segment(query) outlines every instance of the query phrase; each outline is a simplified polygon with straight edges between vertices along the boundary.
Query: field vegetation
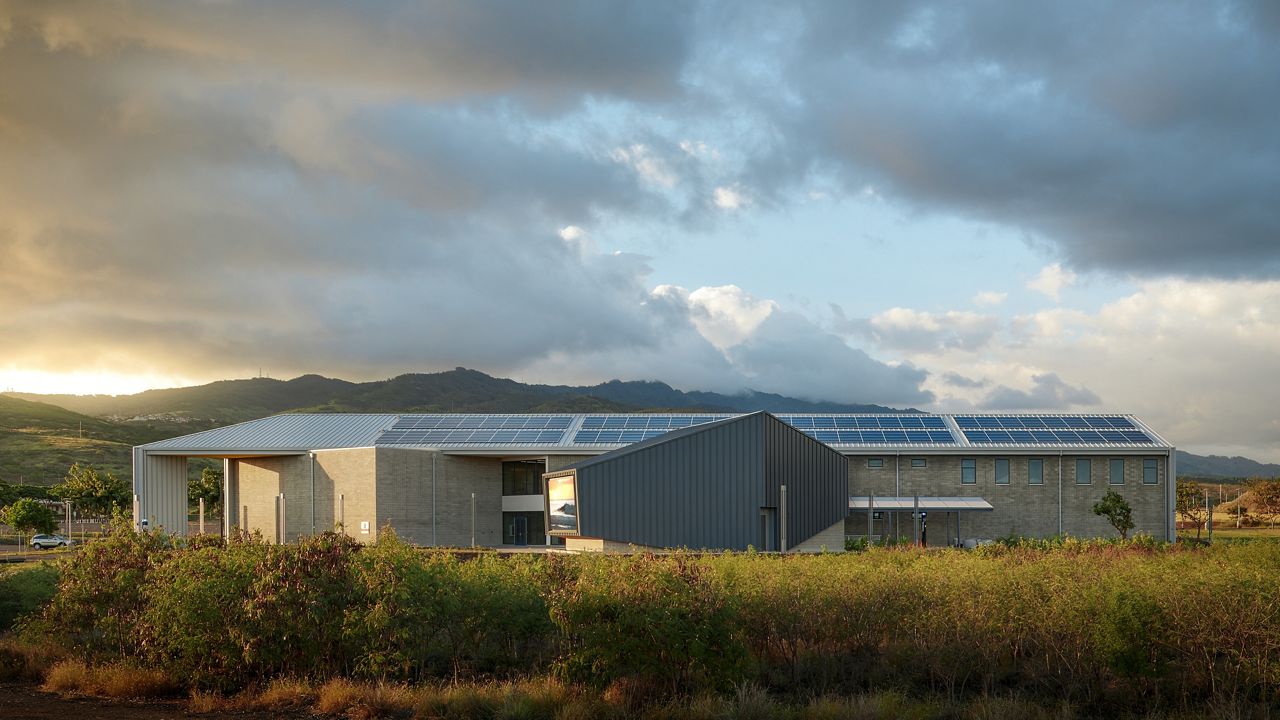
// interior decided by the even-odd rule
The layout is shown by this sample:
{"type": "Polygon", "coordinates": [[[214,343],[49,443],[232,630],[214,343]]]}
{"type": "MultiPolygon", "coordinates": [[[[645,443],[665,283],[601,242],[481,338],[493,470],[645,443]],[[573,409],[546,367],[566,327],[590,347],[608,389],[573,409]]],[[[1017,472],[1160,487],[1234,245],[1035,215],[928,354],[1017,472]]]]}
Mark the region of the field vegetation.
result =
{"type": "Polygon", "coordinates": [[[720,555],[538,556],[458,555],[412,548],[388,533],[374,546],[362,547],[343,535],[324,534],[290,546],[268,545],[253,537],[176,539],[121,530],[58,562],[56,594],[49,583],[28,602],[33,611],[1,650],[18,667],[52,646],[64,655],[43,678],[51,689],[124,697],[161,693],[190,695],[193,709],[297,707],[367,716],[417,713],[420,717],[792,717],[796,718],[961,717],[1267,717],[1280,710],[1280,542],[1229,543],[1205,549],[1167,546],[1151,541],[1007,543],[972,552],[874,548],[862,553],[791,557],[750,553],[720,555]]]}

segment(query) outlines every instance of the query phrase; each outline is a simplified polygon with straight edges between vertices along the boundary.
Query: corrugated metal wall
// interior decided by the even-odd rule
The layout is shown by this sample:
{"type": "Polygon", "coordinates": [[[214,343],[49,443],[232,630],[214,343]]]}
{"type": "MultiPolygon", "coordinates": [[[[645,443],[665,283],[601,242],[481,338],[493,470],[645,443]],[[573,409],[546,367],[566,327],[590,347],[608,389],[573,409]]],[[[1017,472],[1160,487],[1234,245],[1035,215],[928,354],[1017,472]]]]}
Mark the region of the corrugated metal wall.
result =
{"type": "Polygon", "coordinates": [[[787,486],[787,519],[786,542],[790,549],[848,516],[848,458],[837,451],[771,416],[763,416],[764,480],[766,505],[778,507],[781,486],[787,486]]]}
{"type": "Polygon", "coordinates": [[[578,469],[578,507],[581,535],[656,547],[720,548],[742,549],[758,543],[759,510],[763,503],[763,449],[761,444],[762,416],[752,415],[637,451],[620,453],[617,457],[587,465],[578,469]]]}
{"type": "Polygon", "coordinates": [[[762,547],[760,508],[779,506],[779,487],[787,485],[787,543],[792,547],[847,516],[847,460],[841,454],[768,415],[759,412],[647,447],[586,463],[577,470],[580,532],[584,536],[658,547],[678,547],[744,550],[749,546],[762,547]]]}
{"type": "Polygon", "coordinates": [[[133,455],[134,492],[139,497],[140,515],[134,522],[146,517],[150,529],[162,528],[174,535],[185,535],[187,530],[188,489],[187,468],[187,457],[177,456],[150,455],[140,448],[134,448],[133,455]]]}

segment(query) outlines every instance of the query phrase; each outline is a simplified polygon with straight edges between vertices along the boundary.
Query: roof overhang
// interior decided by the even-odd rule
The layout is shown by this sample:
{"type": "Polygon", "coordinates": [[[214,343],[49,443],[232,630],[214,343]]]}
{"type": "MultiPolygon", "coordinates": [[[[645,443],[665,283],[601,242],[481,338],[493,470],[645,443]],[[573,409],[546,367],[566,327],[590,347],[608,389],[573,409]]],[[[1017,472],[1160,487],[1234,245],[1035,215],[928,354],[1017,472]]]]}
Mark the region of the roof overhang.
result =
{"type": "Polygon", "coordinates": [[[869,498],[865,496],[858,497],[854,496],[849,498],[849,510],[866,510],[939,512],[994,511],[993,506],[983,498],[979,497],[891,496],[869,498]]]}

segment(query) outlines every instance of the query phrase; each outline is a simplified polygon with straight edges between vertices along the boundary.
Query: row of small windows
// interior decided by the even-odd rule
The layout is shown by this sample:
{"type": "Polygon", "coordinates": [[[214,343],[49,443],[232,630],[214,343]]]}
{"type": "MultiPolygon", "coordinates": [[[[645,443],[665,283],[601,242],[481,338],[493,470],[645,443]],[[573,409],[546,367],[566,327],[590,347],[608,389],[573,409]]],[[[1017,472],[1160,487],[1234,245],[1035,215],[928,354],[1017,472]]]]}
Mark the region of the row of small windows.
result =
{"type": "MultiPolygon", "coordinates": [[[[868,458],[867,463],[868,468],[875,469],[880,469],[884,467],[884,458],[868,458]]],[[[910,458],[910,468],[923,468],[927,467],[926,458],[910,458]]]]}
{"type": "MultiPolygon", "coordinates": [[[[1112,485],[1124,485],[1125,462],[1124,458],[1111,458],[1108,464],[1108,483],[1112,485]]],[[[1044,481],[1044,459],[1031,458],[1027,464],[1027,480],[1029,485],[1042,485],[1044,481]]],[[[1142,485],[1158,485],[1158,460],[1154,458],[1145,458],[1142,462],[1142,485]]],[[[1087,485],[1092,483],[1092,458],[1076,458],[1076,484],[1087,485]]],[[[994,482],[998,485],[1010,485],[1010,460],[1005,458],[996,458],[994,466],[994,482]]],[[[961,463],[961,483],[968,485],[977,483],[976,458],[962,458],[961,463]]],[[[884,469],[884,458],[867,458],[867,467],[871,469],[884,469]]],[[[926,468],[927,463],[925,458],[911,458],[910,464],[911,468],[926,468]]]]}
{"type": "MultiPolygon", "coordinates": [[[[1075,484],[1087,485],[1092,483],[1092,458],[1076,458],[1075,484]]],[[[1108,483],[1112,485],[1124,485],[1125,460],[1121,458],[1112,458],[1108,464],[1108,483]]],[[[1158,485],[1158,461],[1154,458],[1147,458],[1142,460],[1142,485],[1158,485]]],[[[1028,459],[1028,485],[1042,485],[1044,481],[1044,468],[1042,459],[1028,459]]],[[[1007,485],[1010,481],[1010,460],[1001,458],[995,460],[994,481],[996,485],[1007,485]]],[[[966,458],[961,460],[961,484],[976,484],[976,459],[966,458]]]]}

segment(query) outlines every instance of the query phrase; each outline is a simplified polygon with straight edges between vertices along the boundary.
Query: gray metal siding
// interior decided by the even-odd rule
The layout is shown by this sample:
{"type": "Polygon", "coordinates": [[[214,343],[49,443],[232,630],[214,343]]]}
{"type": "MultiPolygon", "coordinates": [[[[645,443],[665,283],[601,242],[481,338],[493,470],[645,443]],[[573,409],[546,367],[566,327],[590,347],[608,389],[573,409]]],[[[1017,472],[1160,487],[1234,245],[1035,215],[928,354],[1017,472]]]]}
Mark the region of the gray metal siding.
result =
{"type": "Polygon", "coordinates": [[[787,546],[793,547],[838,522],[848,515],[848,459],[839,452],[771,416],[762,416],[764,439],[762,445],[766,504],[777,507],[781,486],[787,486],[787,546]]]}
{"type": "Polygon", "coordinates": [[[752,415],[659,444],[581,467],[577,471],[580,533],[584,536],[657,547],[721,548],[742,549],[758,543],[759,510],[763,502],[764,475],[761,453],[761,415],[752,415]]]}

